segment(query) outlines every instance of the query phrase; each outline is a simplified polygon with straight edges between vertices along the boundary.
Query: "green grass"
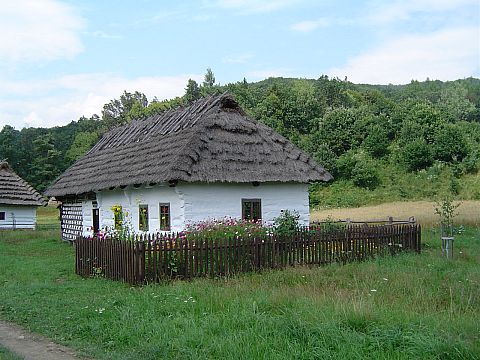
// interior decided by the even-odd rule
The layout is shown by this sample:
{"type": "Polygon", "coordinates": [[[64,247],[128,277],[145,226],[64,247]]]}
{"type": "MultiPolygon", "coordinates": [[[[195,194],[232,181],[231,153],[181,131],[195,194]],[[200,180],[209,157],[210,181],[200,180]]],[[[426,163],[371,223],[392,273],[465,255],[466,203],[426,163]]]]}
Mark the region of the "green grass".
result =
{"type": "Polygon", "coordinates": [[[133,288],[121,283],[100,279],[81,279],[74,274],[74,254],[71,245],[60,242],[56,231],[19,232],[0,232],[0,318],[18,323],[59,343],[72,347],[81,354],[100,359],[198,359],[217,358],[248,359],[353,359],[363,358],[382,359],[479,359],[480,353],[480,229],[469,228],[455,240],[456,252],[454,261],[446,261],[439,255],[437,235],[432,230],[425,231],[426,249],[421,255],[409,254],[340,266],[335,265],[318,268],[301,267],[240,276],[229,279],[201,279],[189,282],[179,281],[133,288]]]}
{"type": "Polygon", "coordinates": [[[457,200],[480,200],[480,173],[464,175],[458,179],[453,176],[449,167],[437,172],[434,168],[413,173],[406,173],[394,167],[384,166],[379,168],[381,183],[374,191],[355,186],[351,181],[339,180],[326,184],[322,183],[310,186],[310,197],[311,205],[316,209],[357,207],[367,205],[375,205],[393,201],[426,200],[430,201],[448,194],[453,194],[457,200]]]}
{"type": "Polygon", "coordinates": [[[0,345],[0,360],[21,360],[22,358],[9,351],[9,350],[4,347],[0,345]]]}
{"type": "Polygon", "coordinates": [[[45,207],[37,207],[37,230],[60,230],[59,214],[59,210],[54,205],[50,205],[45,207]]]}

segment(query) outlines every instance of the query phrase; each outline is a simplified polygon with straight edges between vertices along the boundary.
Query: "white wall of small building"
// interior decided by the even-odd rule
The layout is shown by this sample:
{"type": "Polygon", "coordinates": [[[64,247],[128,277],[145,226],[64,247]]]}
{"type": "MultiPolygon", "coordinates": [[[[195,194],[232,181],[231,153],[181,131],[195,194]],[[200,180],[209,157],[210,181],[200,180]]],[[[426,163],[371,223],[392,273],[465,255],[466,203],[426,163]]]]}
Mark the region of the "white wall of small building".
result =
{"type": "MultiPolygon", "coordinates": [[[[131,229],[135,233],[139,233],[139,205],[148,205],[149,232],[155,233],[160,231],[160,213],[159,204],[164,203],[170,203],[171,223],[171,227],[172,231],[181,231],[184,227],[184,219],[183,202],[175,187],[169,187],[168,184],[160,184],[150,187],[143,186],[138,188],[132,187],[128,187],[124,189],[107,190],[101,191],[96,193],[97,200],[97,205],[99,209],[99,221],[100,229],[107,227],[110,229],[114,228],[114,214],[112,207],[118,205],[122,207],[122,212],[127,215],[124,219],[124,225],[131,229]]],[[[89,235],[93,226],[93,205],[92,200],[82,201],[83,215],[83,229],[84,235],[89,235]]]]}
{"type": "Polygon", "coordinates": [[[208,218],[215,219],[229,217],[241,219],[242,215],[242,199],[261,199],[261,207],[262,219],[265,224],[271,224],[275,218],[279,216],[282,210],[298,211],[301,224],[307,226],[309,223],[309,209],[308,184],[292,183],[262,183],[258,186],[254,186],[250,183],[216,183],[212,184],[200,183],[181,183],[178,187],[184,198],[185,216],[186,223],[196,223],[208,218]]]}
{"type": "MultiPolygon", "coordinates": [[[[209,219],[219,219],[227,217],[242,219],[242,199],[260,199],[263,223],[271,224],[274,218],[279,216],[282,210],[298,211],[300,218],[300,222],[304,225],[308,225],[309,219],[308,185],[296,183],[262,183],[258,186],[254,186],[250,183],[241,184],[235,183],[179,183],[176,187],[171,187],[166,184],[161,184],[150,187],[128,187],[124,189],[106,190],[96,193],[96,199],[99,210],[99,224],[101,229],[114,227],[114,215],[112,207],[116,205],[120,205],[124,214],[129,214],[124,221],[125,225],[135,232],[139,233],[139,205],[148,205],[149,232],[153,233],[160,232],[159,203],[170,203],[171,230],[177,232],[185,229],[186,224],[195,223],[209,219]]],[[[92,212],[93,208],[92,200],[84,200],[82,204],[83,220],[83,235],[90,235],[93,224],[92,212]]]]}
{"type": "Polygon", "coordinates": [[[5,220],[0,220],[0,229],[10,229],[14,228],[19,229],[35,229],[36,225],[36,206],[9,205],[0,204],[0,212],[5,212],[5,220]]]}

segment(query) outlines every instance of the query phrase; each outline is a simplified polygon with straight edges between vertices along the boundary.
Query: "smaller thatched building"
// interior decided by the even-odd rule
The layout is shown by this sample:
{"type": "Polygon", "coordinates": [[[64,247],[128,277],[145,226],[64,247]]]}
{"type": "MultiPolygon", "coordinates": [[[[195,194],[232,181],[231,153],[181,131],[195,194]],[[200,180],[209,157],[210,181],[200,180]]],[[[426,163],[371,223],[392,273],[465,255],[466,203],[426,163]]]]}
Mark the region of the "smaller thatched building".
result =
{"type": "Polygon", "coordinates": [[[249,118],[234,99],[228,93],[198,100],[188,107],[173,109],[143,120],[137,120],[106,133],[94,147],[61,175],[46,191],[46,195],[55,197],[62,202],[62,235],[65,240],[73,240],[77,237],[105,227],[111,228],[128,225],[136,232],[181,231],[189,224],[208,219],[228,217],[269,222],[280,215],[282,210],[298,211],[302,223],[309,224],[308,183],[314,181],[329,181],[331,176],[324,168],[286,139],[267,126],[249,118]]]}
{"type": "Polygon", "coordinates": [[[46,202],[38,192],[19,176],[14,172],[6,161],[0,161],[0,229],[35,229],[36,225],[36,210],[38,206],[45,206],[46,202]]]}

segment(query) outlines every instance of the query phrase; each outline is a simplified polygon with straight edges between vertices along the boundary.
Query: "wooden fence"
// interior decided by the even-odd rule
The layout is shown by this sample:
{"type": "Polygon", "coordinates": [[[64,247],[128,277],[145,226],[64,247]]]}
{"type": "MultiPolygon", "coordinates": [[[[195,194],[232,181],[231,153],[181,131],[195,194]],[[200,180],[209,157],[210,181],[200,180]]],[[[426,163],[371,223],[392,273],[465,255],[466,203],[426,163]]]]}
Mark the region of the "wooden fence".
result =
{"type": "Polygon", "coordinates": [[[358,225],[328,226],[305,229],[288,235],[268,234],[252,238],[240,238],[210,239],[199,235],[187,238],[179,234],[168,236],[139,236],[131,240],[88,238],[79,238],[75,241],[76,257],[76,273],[84,277],[101,276],[115,280],[120,280],[133,284],[141,284],[175,278],[211,277],[224,276],[270,268],[275,269],[298,265],[321,265],[335,262],[342,263],[360,261],[380,255],[388,255],[407,250],[420,252],[421,236],[420,224],[394,224],[392,225],[358,225]]]}

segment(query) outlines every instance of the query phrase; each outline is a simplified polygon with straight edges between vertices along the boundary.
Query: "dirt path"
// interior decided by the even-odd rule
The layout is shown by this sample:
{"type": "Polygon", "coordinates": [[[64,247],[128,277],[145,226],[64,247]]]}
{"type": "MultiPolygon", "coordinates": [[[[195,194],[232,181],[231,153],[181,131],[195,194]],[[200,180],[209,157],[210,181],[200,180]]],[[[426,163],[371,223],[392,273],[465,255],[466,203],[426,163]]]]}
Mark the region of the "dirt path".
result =
{"type": "Polygon", "coordinates": [[[72,350],[52,342],[48,339],[42,336],[28,332],[16,325],[2,321],[0,321],[0,344],[26,360],[77,360],[81,358],[75,356],[72,350]]]}

